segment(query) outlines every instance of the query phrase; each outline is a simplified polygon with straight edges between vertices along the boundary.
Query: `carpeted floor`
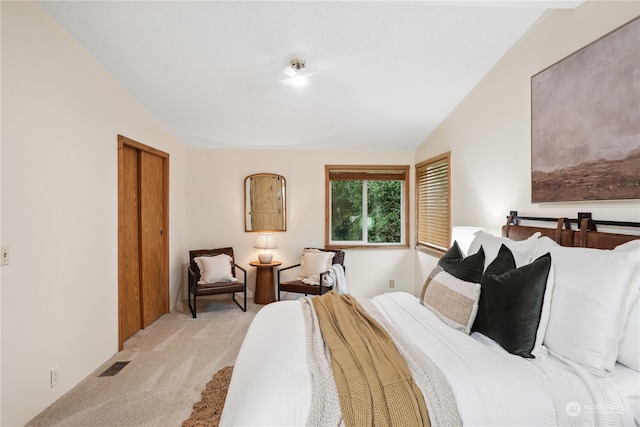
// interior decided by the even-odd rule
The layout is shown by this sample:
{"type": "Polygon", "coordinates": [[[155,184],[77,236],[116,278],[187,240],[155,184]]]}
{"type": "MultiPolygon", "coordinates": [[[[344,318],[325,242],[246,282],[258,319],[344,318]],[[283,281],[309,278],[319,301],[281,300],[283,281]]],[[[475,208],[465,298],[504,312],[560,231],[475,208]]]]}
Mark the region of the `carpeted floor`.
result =
{"type": "Polygon", "coordinates": [[[249,301],[246,313],[241,311],[230,299],[220,300],[199,299],[198,304],[198,319],[193,319],[187,309],[183,311],[176,310],[163,316],[145,329],[140,331],[126,342],[123,350],[107,361],[92,374],[29,422],[26,426],[107,426],[111,427],[148,426],[179,426],[190,417],[194,404],[201,399],[203,390],[214,374],[223,367],[233,365],[243,339],[251,321],[262,306],[249,301]],[[118,361],[130,361],[120,372],[113,376],[98,376],[118,361]]]}

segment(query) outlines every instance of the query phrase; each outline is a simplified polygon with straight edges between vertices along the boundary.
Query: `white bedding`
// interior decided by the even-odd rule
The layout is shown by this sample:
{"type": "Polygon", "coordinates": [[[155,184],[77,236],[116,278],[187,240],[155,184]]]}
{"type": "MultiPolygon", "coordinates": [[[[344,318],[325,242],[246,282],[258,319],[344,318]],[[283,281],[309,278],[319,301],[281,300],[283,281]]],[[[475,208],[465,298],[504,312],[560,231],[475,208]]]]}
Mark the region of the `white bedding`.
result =
{"type": "MultiPolygon", "coordinates": [[[[598,378],[569,366],[551,355],[540,360],[526,359],[509,354],[491,340],[479,334],[468,335],[447,326],[432,313],[419,304],[418,299],[408,293],[389,293],[372,298],[378,308],[406,338],[428,357],[447,376],[454,393],[464,425],[593,425],[598,423],[609,424],[620,411],[629,413],[617,388],[611,378],[598,378]]],[[[307,418],[311,393],[311,379],[306,366],[306,346],[300,301],[285,301],[266,306],[257,315],[248,332],[237,359],[220,425],[304,425],[307,418]]],[[[630,415],[624,419],[626,425],[634,425],[630,415]]]]}
{"type": "Polygon", "coordinates": [[[616,363],[615,368],[615,372],[611,378],[624,397],[626,402],[630,405],[630,409],[635,419],[636,426],[640,426],[640,372],[631,369],[619,363],[616,363]]]}

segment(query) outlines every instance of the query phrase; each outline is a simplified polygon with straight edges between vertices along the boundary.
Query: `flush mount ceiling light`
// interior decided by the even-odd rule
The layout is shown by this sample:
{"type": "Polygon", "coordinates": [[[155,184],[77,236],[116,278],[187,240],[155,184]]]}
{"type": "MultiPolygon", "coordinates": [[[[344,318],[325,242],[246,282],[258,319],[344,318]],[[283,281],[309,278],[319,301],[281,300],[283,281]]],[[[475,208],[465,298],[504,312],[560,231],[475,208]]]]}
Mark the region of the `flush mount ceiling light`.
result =
{"type": "Polygon", "coordinates": [[[283,86],[287,86],[291,85],[300,86],[306,85],[308,82],[308,77],[312,75],[317,74],[317,72],[310,73],[306,68],[305,61],[303,58],[293,58],[291,61],[291,65],[285,68],[283,71],[283,73],[290,77],[279,82],[283,86]]]}

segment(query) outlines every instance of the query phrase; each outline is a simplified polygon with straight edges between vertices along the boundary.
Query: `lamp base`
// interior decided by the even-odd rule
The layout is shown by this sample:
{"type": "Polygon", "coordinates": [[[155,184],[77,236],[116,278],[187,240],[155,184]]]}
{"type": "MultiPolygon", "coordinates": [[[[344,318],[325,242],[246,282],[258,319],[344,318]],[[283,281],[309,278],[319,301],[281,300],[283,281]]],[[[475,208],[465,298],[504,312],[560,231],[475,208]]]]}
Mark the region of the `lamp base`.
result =
{"type": "Polygon", "coordinates": [[[272,262],[273,256],[271,252],[267,251],[262,251],[264,252],[260,252],[258,258],[261,264],[268,264],[272,262]]]}

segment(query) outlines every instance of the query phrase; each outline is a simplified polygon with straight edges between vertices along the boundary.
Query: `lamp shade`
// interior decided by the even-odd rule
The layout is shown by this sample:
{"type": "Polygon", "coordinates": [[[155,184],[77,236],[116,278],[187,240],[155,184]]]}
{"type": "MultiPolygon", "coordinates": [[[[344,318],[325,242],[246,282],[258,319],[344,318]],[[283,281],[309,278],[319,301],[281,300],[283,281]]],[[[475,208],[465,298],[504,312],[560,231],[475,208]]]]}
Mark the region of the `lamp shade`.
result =
{"type": "Polygon", "coordinates": [[[260,233],[254,245],[254,248],[263,249],[273,249],[277,248],[276,242],[274,237],[272,233],[260,233]]]}
{"type": "Polygon", "coordinates": [[[458,245],[463,253],[467,255],[469,247],[475,236],[473,235],[478,231],[484,231],[484,229],[479,227],[456,226],[452,227],[451,240],[451,245],[455,241],[457,241],[458,245]]]}

